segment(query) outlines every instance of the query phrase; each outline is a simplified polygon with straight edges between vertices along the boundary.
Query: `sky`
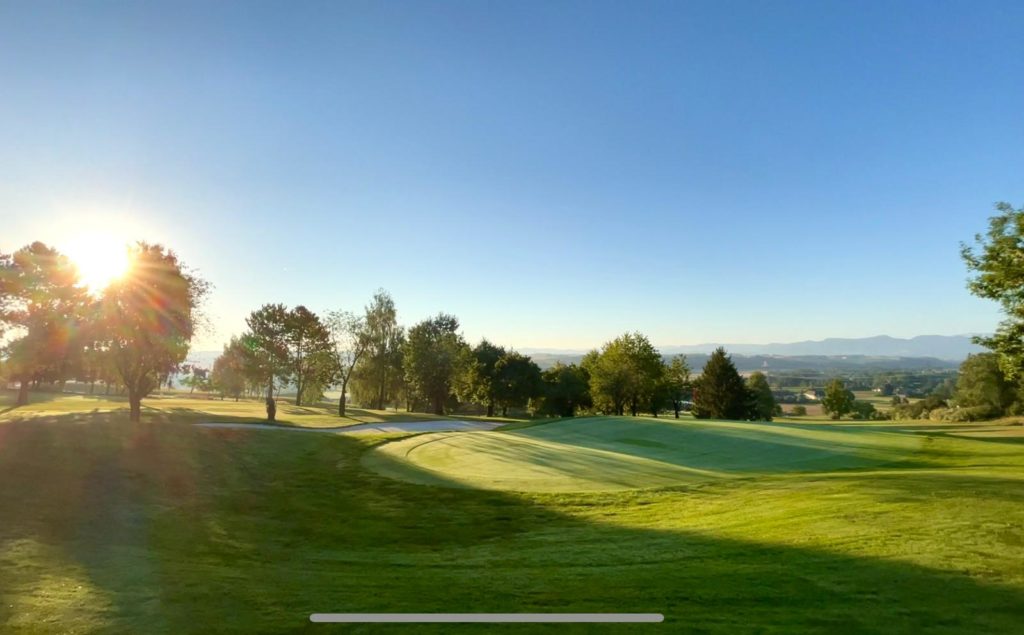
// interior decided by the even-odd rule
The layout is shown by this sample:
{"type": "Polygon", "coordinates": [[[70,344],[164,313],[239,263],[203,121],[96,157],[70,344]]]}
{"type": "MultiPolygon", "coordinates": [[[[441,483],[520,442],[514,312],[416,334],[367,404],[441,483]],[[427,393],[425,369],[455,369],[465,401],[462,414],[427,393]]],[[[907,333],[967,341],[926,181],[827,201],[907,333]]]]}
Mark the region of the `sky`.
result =
{"type": "Polygon", "coordinates": [[[98,233],[121,242],[140,239],[166,244],[215,286],[206,307],[213,325],[194,345],[212,350],[243,329],[246,314],[266,302],[360,311],[378,287],[389,290],[406,325],[442,311],[458,315],[468,340],[483,338],[518,348],[588,349],[627,330],[640,330],[661,346],[714,341],[760,343],[839,337],[988,332],[999,319],[996,306],[968,294],[958,244],[983,230],[997,200],[1024,206],[1024,2],[987,2],[475,1],[277,2],[0,2],[0,252],[39,240],[61,247],[98,233]]]}

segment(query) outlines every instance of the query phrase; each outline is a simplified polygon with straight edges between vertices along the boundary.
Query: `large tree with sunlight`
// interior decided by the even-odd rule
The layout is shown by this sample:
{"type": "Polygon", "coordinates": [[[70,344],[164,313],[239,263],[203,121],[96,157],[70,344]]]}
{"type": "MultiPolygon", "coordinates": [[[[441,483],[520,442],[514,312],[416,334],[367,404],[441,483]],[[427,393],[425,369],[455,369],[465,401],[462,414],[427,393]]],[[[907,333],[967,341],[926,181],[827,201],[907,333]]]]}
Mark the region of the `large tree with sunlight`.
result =
{"type": "Polygon", "coordinates": [[[124,276],[110,284],[103,293],[101,304],[102,327],[98,334],[128,394],[131,421],[141,421],[141,400],[159,385],[160,378],[173,371],[186,357],[190,341],[196,332],[201,304],[209,289],[209,284],[187,269],[173,252],[161,245],[139,242],[129,249],[130,267],[124,276]]]}
{"type": "Polygon", "coordinates": [[[20,382],[16,405],[25,405],[28,401],[28,391],[30,383],[43,377],[63,381],[72,361],[81,359],[80,351],[84,348],[85,314],[89,301],[86,290],[79,285],[76,267],[67,257],[43,243],[35,242],[11,254],[0,254],[0,335],[9,330],[10,337],[6,351],[8,375],[20,382]]]}

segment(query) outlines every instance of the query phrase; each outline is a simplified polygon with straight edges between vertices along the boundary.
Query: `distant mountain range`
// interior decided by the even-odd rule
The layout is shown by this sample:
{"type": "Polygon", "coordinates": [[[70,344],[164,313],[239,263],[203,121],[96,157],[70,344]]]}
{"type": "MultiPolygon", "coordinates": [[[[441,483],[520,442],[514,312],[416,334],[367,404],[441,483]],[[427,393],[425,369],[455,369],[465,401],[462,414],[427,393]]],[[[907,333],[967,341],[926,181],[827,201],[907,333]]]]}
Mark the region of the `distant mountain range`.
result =
{"type": "MultiPolygon", "coordinates": [[[[659,350],[665,355],[709,353],[721,345],[729,354],[751,356],[837,356],[900,357],[921,357],[960,362],[971,354],[985,350],[971,341],[971,335],[944,336],[940,335],[924,335],[906,339],[882,335],[868,338],[833,338],[787,343],[755,344],[708,343],[692,345],[659,345],[659,350]]],[[[522,349],[524,353],[559,356],[581,354],[586,351],[539,349],[522,349]]]]}
{"type": "MultiPolygon", "coordinates": [[[[747,372],[758,370],[766,372],[781,371],[810,371],[822,373],[833,373],[851,371],[892,371],[949,370],[956,369],[960,362],[953,360],[944,360],[933,357],[913,357],[846,355],[829,356],[823,355],[792,356],[772,355],[753,355],[729,354],[738,371],[747,372]]],[[[567,354],[563,353],[535,353],[530,354],[533,360],[544,370],[560,362],[564,364],[580,363],[583,357],[580,353],[567,354]]],[[[710,356],[708,353],[685,353],[689,366],[697,371],[703,368],[710,356]]],[[[666,357],[679,353],[665,354],[666,357]]]]}
{"type": "MultiPolygon", "coordinates": [[[[906,339],[880,335],[875,337],[857,338],[831,338],[790,343],[754,344],[721,344],[728,352],[745,355],[812,356],[832,356],[855,355],[882,357],[930,357],[945,360],[963,361],[969,354],[980,352],[985,349],[973,343],[971,335],[944,336],[940,335],[924,335],[906,339]]],[[[698,345],[664,346],[659,349],[665,354],[688,353],[708,353],[720,344],[702,344],[698,345]]]]}

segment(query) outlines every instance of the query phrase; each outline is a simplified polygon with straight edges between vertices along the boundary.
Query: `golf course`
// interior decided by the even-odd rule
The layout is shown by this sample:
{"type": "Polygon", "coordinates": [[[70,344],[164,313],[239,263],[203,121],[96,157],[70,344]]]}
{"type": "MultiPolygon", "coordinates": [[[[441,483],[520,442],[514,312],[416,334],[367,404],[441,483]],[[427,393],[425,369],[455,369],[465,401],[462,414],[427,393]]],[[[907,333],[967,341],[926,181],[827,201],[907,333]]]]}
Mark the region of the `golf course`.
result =
{"type": "MultiPolygon", "coordinates": [[[[171,398],[146,400],[141,423],[129,422],[127,404],[115,398],[51,395],[14,409],[7,393],[0,418],[0,632],[290,632],[333,629],[307,620],[314,612],[657,612],[666,616],[663,625],[505,626],[509,632],[654,632],[1018,632],[1024,621],[1024,428],[1007,419],[987,424],[800,421],[754,423],[646,417],[587,417],[510,422],[492,431],[432,432],[421,434],[296,434],[288,426],[327,428],[328,408],[282,406],[280,430],[203,427],[203,422],[258,422],[259,402],[171,398]]],[[[350,423],[430,419],[429,415],[353,410],[350,423]]],[[[485,627],[418,625],[415,632],[484,632],[485,627]]],[[[365,625],[344,632],[394,632],[365,625]]]]}

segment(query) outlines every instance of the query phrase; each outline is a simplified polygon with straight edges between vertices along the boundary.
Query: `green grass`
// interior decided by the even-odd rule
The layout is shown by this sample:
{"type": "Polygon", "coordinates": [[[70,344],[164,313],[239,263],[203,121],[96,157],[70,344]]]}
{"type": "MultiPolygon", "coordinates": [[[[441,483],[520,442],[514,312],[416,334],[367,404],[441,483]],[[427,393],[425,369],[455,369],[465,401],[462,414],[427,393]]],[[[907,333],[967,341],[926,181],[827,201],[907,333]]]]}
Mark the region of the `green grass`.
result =
{"type": "Polygon", "coordinates": [[[701,444],[708,451],[672,450],[700,469],[729,472],[730,478],[699,479],[675,488],[581,493],[521,493],[416,484],[384,477],[362,463],[380,439],[195,428],[167,413],[133,426],[119,413],[90,413],[89,403],[58,400],[46,417],[22,419],[5,414],[0,430],[0,632],[444,632],[679,632],[1021,632],[1024,622],[1024,446],[1014,428],[985,427],[992,435],[970,439],[967,426],[847,424],[780,425],[781,433],[725,423],[720,437],[690,423],[661,434],[650,420],[589,420],[533,426],[501,434],[568,446],[563,456],[609,444],[670,463],[655,444],[667,439],[701,444]],[[328,611],[636,611],[665,613],[665,625],[638,627],[506,627],[337,628],[307,623],[308,613],[328,611]],[[792,453],[810,452],[817,462],[833,441],[844,448],[842,470],[804,472],[792,453]],[[752,449],[778,438],[779,459],[752,449]],[[582,430],[589,423],[603,427],[602,435],[582,430]]]}
{"type": "MultiPolygon", "coordinates": [[[[163,396],[155,395],[143,400],[143,417],[150,421],[266,423],[265,403],[261,401],[246,399],[237,401],[205,398],[176,392],[163,396]]],[[[14,392],[0,390],[0,422],[7,419],[67,420],[69,414],[74,420],[91,421],[98,415],[111,415],[115,419],[128,412],[127,398],[114,396],[49,393],[31,393],[30,404],[14,409],[14,392]]],[[[523,421],[515,418],[458,416],[440,416],[426,413],[367,409],[347,407],[345,417],[338,417],[336,403],[321,403],[299,407],[280,399],[275,422],[279,425],[317,428],[340,427],[365,423],[391,423],[445,419],[478,420],[506,423],[523,421]]]]}
{"type": "MultiPolygon", "coordinates": [[[[496,432],[454,432],[419,435],[383,445],[363,459],[365,465],[383,474],[417,483],[506,490],[559,492],[613,490],[690,485],[711,480],[873,468],[912,469],[949,468],[948,442],[934,443],[935,438],[882,426],[823,424],[752,423],[615,417],[593,417],[496,432]]],[[[973,450],[987,462],[1017,459],[1016,449],[992,453],[986,444],[973,450]]]]}

